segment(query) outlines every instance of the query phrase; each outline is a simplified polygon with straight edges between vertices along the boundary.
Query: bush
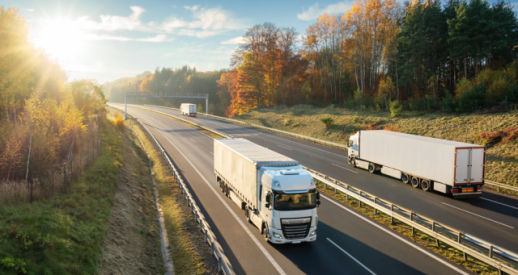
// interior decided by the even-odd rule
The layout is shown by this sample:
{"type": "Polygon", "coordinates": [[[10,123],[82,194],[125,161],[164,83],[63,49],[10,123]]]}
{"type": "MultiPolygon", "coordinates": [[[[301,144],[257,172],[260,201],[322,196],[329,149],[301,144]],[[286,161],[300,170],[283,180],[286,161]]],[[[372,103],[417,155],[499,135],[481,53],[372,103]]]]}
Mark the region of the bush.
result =
{"type": "Polygon", "coordinates": [[[329,129],[333,124],[334,120],[329,116],[325,116],[321,117],[322,124],[323,123],[324,123],[326,127],[326,129],[329,129]]]}
{"type": "Polygon", "coordinates": [[[123,119],[120,117],[116,117],[114,121],[114,123],[117,129],[120,129],[118,130],[123,131],[124,129],[124,124],[125,124],[123,119]]]}
{"type": "Polygon", "coordinates": [[[401,132],[401,129],[399,128],[395,125],[386,125],[383,130],[389,131],[400,132],[401,132]]]}
{"type": "Polygon", "coordinates": [[[474,85],[471,90],[468,91],[461,94],[457,97],[456,112],[466,112],[475,111],[480,108],[483,104],[484,100],[484,85],[474,85]]]}
{"type": "Polygon", "coordinates": [[[287,126],[291,123],[291,119],[287,118],[283,120],[283,126],[287,126]]]}
{"type": "Polygon", "coordinates": [[[503,130],[499,130],[492,132],[483,133],[479,135],[479,137],[485,140],[486,144],[493,145],[493,144],[504,143],[509,143],[513,141],[518,138],[518,127],[507,127],[507,128],[503,130]]]}
{"type": "Polygon", "coordinates": [[[444,112],[450,112],[450,113],[455,111],[455,101],[453,97],[449,91],[447,91],[445,92],[445,96],[442,100],[441,105],[441,110],[444,112]]]}
{"type": "Polygon", "coordinates": [[[403,107],[404,106],[400,104],[399,100],[395,100],[390,103],[390,107],[391,117],[400,117],[402,113],[403,107]]]}
{"type": "Polygon", "coordinates": [[[486,99],[490,105],[496,105],[503,101],[507,95],[510,95],[511,86],[509,82],[505,79],[503,78],[499,78],[493,82],[489,88],[487,93],[486,95],[486,99]]]}
{"type": "Polygon", "coordinates": [[[357,121],[358,123],[359,118],[357,112],[356,112],[352,119],[352,122],[356,123],[357,121]]]}

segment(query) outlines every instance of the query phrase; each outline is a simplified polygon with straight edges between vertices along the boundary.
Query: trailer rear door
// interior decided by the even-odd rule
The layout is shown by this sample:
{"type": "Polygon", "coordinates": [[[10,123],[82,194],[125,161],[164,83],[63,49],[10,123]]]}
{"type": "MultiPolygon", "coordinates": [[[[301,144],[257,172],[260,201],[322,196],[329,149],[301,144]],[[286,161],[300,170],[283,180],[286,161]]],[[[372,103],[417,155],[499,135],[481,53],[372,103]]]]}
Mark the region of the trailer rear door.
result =
{"type": "Polygon", "coordinates": [[[481,148],[472,148],[471,153],[471,183],[482,183],[484,180],[484,170],[485,154],[485,150],[482,146],[481,148]]]}
{"type": "Polygon", "coordinates": [[[468,148],[457,148],[456,151],[455,172],[455,184],[461,184],[466,183],[468,182],[468,178],[470,161],[470,149],[468,148]]]}

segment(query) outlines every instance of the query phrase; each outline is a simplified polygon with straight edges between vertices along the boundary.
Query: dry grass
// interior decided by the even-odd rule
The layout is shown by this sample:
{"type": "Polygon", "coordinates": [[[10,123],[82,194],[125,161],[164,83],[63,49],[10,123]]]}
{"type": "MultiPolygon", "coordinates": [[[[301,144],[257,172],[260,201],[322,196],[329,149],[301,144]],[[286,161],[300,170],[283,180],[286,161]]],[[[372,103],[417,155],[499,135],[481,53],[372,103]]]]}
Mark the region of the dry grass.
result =
{"type": "MultiPolygon", "coordinates": [[[[132,130],[141,139],[146,151],[149,155],[151,161],[160,201],[162,208],[167,233],[171,248],[171,254],[173,258],[174,268],[176,274],[217,274],[217,263],[211,255],[210,247],[204,241],[204,237],[190,212],[190,208],[187,204],[180,191],[178,184],[172,176],[167,165],[156,148],[153,142],[135,120],[127,120],[126,127],[132,130]]],[[[112,108],[109,112],[115,112],[112,108]]]]}
{"type": "MultiPolygon", "coordinates": [[[[299,108],[266,108],[254,110],[235,118],[250,123],[261,125],[343,144],[345,145],[349,137],[361,128],[385,127],[406,133],[484,145],[486,141],[479,136],[483,133],[503,130],[508,127],[518,127],[518,111],[511,111],[506,113],[492,114],[451,115],[438,113],[422,115],[407,114],[400,118],[391,118],[389,112],[353,111],[334,107],[322,108],[307,107],[299,108]],[[333,126],[327,129],[320,119],[326,115],[332,116],[333,126]],[[284,125],[286,120],[290,120],[290,124],[284,125]]],[[[518,140],[508,143],[503,143],[493,146],[488,146],[486,153],[486,178],[495,181],[512,185],[518,186],[518,174],[516,170],[518,163],[518,140]]]]}

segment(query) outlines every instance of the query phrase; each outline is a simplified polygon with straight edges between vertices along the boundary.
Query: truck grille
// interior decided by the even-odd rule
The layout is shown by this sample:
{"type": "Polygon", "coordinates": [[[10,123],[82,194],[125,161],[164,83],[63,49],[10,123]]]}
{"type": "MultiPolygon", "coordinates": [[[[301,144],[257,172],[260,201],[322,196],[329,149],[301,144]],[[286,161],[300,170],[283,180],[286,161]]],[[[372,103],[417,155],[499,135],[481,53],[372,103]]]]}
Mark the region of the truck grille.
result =
{"type": "Polygon", "coordinates": [[[282,230],[283,234],[286,239],[301,239],[307,237],[308,234],[310,229],[311,222],[311,218],[305,218],[301,219],[283,219],[281,220],[282,230]]]}

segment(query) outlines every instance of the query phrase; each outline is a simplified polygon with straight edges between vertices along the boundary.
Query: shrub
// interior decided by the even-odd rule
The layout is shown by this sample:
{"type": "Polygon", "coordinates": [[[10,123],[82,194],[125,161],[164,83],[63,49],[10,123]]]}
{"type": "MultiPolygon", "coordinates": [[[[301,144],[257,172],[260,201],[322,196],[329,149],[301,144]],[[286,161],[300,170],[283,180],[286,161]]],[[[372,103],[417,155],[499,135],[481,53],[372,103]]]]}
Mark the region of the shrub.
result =
{"type": "Polygon", "coordinates": [[[470,91],[465,92],[458,96],[457,101],[456,112],[466,112],[475,111],[483,105],[484,99],[484,86],[480,85],[474,85],[470,91]]]}
{"type": "Polygon", "coordinates": [[[463,78],[456,84],[455,91],[456,96],[459,96],[466,92],[470,91],[472,89],[472,85],[471,81],[465,78],[463,78]]]}
{"type": "Polygon", "coordinates": [[[291,119],[287,118],[283,120],[283,126],[287,126],[291,123],[291,119]]]}
{"type": "Polygon", "coordinates": [[[395,100],[390,103],[390,107],[391,117],[400,117],[402,113],[403,107],[404,106],[400,104],[399,100],[395,100]]]}
{"type": "Polygon", "coordinates": [[[123,119],[120,117],[116,117],[114,121],[114,123],[117,129],[120,129],[118,130],[123,131],[124,129],[124,124],[125,124],[123,119]]]}
{"type": "Polygon", "coordinates": [[[358,122],[359,118],[357,112],[356,112],[352,119],[352,120],[354,123],[358,122]]]}
{"type": "Polygon", "coordinates": [[[324,123],[326,127],[326,129],[328,129],[333,125],[334,119],[333,121],[332,117],[328,116],[325,116],[321,117],[322,124],[323,123],[324,123]]]}
{"type": "Polygon", "coordinates": [[[298,126],[301,124],[298,122],[294,123],[292,126],[293,128],[298,126]]]}
{"type": "Polygon", "coordinates": [[[509,95],[510,93],[511,86],[507,80],[503,78],[499,78],[492,83],[488,90],[488,91],[486,95],[486,99],[490,105],[496,105],[499,103],[503,100],[504,100],[505,96],[509,95]]]}
{"type": "Polygon", "coordinates": [[[501,143],[509,143],[516,139],[518,136],[518,127],[507,127],[507,128],[503,130],[499,130],[492,132],[483,133],[479,135],[479,137],[485,140],[486,144],[490,144],[491,145],[501,143]]]}

